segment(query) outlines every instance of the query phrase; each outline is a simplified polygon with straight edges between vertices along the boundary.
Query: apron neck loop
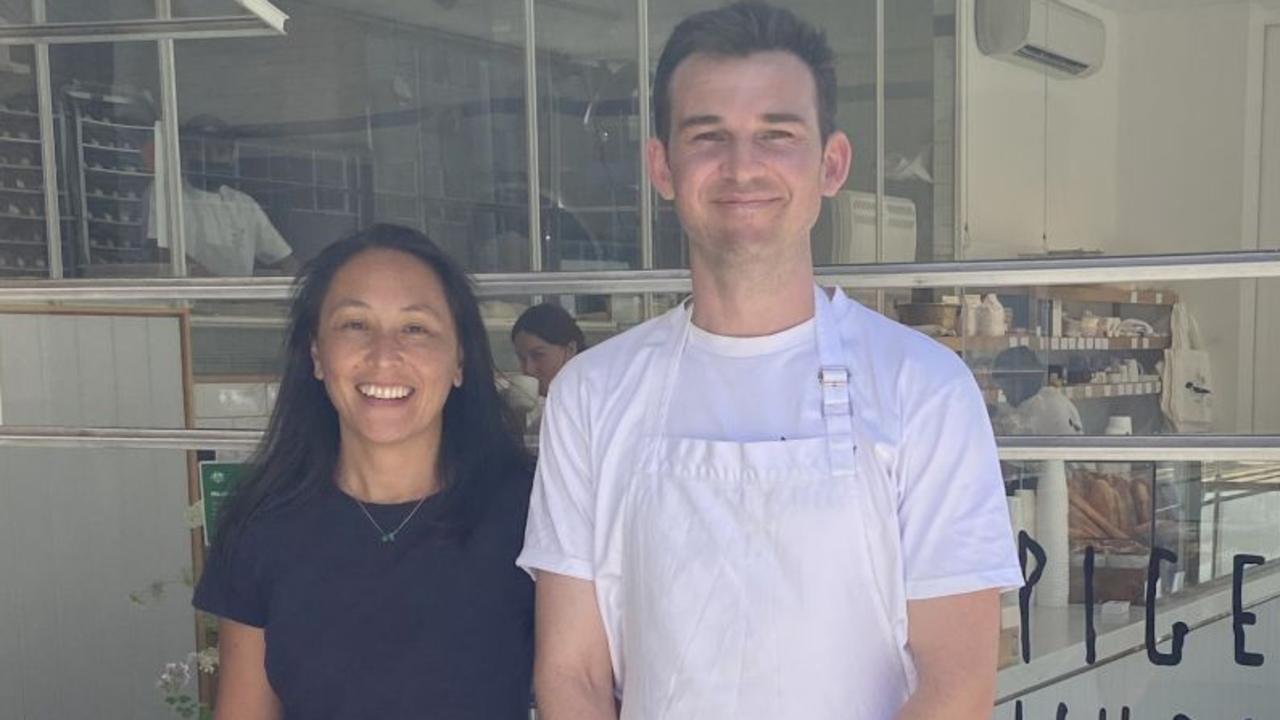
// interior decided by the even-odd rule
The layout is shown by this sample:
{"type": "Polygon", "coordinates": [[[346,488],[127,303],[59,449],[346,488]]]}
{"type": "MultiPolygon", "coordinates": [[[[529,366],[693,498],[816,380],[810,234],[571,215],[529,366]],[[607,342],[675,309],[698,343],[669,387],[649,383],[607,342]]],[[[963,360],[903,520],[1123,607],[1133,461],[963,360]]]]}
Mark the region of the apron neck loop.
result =
{"type": "MultiPolygon", "coordinates": [[[[821,386],[822,408],[830,464],[833,475],[851,475],[854,471],[854,455],[856,450],[854,437],[851,375],[838,324],[834,316],[831,299],[821,287],[814,284],[814,308],[815,332],[819,364],[818,380],[821,386]]],[[[651,469],[659,456],[679,367],[687,347],[692,325],[692,301],[690,297],[671,315],[665,355],[667,361],[660,377],[660,383],[647,411],[648,425],[644,441],[649,449],[641,455],[644,467],[651,469]]]]}

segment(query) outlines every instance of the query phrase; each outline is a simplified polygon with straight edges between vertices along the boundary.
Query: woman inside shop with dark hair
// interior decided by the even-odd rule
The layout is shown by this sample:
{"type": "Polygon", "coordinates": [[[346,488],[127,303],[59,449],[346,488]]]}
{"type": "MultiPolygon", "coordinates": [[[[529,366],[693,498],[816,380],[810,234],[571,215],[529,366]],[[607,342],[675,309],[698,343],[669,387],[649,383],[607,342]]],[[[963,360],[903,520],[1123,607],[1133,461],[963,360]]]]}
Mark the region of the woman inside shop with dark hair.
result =
{"type": "Polygon", "coordinates": [[[533,582],[513,563],[522,543],[531,472],[531,461],[504,426],[489,344],[468,279],[449,257],[419,232],[390,225],[377,225],[326,248],[301,271],[286,340],[286,363],[277,402],[259,454],[224,514],[193,604],[218,617],[221,666],[216,708],[218,720],[270,718],[437,718],[489,720],[527,718],[532,654],[533,582]]]}
{"type": "Polygon", "coordinates": [[[584,335],[572,316],[561,306],[549,303],[543,303],[529,308],[521,314],[515,323],[511,332],[512,342],[523,373],[538,380],[538,392],[540,396],[546,396],[551,381],[568,360],[586,348],[584,335]]]}

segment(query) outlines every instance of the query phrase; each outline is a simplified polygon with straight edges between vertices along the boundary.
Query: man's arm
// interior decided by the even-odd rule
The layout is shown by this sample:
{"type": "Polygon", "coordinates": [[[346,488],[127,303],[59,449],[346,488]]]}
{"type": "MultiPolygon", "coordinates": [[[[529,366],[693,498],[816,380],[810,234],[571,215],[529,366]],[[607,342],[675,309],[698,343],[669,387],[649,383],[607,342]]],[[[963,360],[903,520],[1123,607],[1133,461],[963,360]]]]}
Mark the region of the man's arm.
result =
{"type": "Polygon", "coordinates": [[[597,603],[593,582],[545,571],[538,571],[536,586],[536,610],[534,688],[539,717],[545,720],[615,720],[617,716],[613,687],[612,668],[607,639],[597,603]]]}
{"type": "Polygon", "coordinates": [[[998,638],[1000,626],[1000,603],[998,589],[985,589],[981,591],[908,601],[908,648],[915,662],[918,676],[917,688],[899,714],[898,720],[925,720],[945,717],[949,720],[988,720],[992,713],[998,655],[998,638]]]}

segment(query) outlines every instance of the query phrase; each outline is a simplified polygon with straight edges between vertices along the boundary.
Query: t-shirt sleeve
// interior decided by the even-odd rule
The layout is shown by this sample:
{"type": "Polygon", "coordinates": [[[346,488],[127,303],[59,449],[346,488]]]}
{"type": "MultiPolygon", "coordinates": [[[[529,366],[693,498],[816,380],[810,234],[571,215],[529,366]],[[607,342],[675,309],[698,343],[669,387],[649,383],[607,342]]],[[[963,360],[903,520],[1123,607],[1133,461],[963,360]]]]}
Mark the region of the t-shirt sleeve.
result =
{"type": "Polygon", "coordinates": [[[905,570],[906,591],[908,599],[924,599],[994,588],[1007,589],[1020,586],[1023,581],[1016,553],[993,433],[983,399],[974,381],[967,372],[907,411],[903,429],[904,442],[899,468],[899,519],[905,570]]]}
{"type": "Polygon", "coordinates": [[[244,210],[248,215],[249,224],[254,242],[255,258],[260,262],[267,264],[277,263],[292,254],[292,249],[277,230],[263,209],[250,197],[244,196],[245,205],[244,210]]]}
{"type": "Polygon", "coordinates": [[[261,579],[254,556],[250,538],[244,537],[230,559],[222,552],[211,551],[193,597],[193,605],[198,609],[216,616],[260,628],[265,627],[268,615],[261,579]]]}
{"type": "Polygon", "coordinates": [[[532,575],[536,569],[588,580],[594,579],[595,481],[591,474],[589,436],[586,430],[585,410],[574,378],[567,377],[567,367],[552,385],[546,402],[539,443],[539,457],[531,495],[523,549],[516,563],[532,575]]]}

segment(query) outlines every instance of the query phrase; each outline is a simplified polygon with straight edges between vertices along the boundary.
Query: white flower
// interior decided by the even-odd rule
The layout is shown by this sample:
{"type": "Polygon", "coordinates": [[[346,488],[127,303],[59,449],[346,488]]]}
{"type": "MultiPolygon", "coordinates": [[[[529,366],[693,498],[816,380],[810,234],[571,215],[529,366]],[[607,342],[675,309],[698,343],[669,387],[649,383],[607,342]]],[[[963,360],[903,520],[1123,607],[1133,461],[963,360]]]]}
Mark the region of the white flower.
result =
{"type": "Polygon", "coordinates": [[[191,665],[187,662],[172,662],[166,664],[164,670],[160,675],[155,685],[167,695],[177,694],[191,682],[191,665]]]}
{"type": "Polygon", "coordinates": [[[219,652],[217,647],[209,647],[196,654],[196,660],[199,671],[206,674],[211,674],[215,672],[220,661],[219,652]]]}

